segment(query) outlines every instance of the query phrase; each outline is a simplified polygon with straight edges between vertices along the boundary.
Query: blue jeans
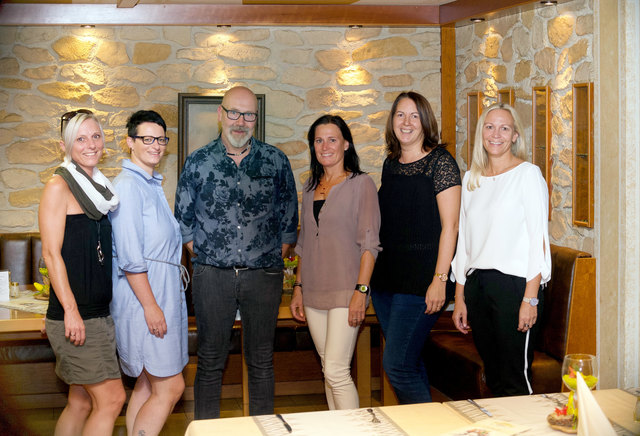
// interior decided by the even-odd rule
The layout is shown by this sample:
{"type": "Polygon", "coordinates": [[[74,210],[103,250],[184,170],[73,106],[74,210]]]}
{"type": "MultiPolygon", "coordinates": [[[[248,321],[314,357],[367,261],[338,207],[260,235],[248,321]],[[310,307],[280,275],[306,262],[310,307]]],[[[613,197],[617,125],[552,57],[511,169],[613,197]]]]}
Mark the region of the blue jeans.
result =
{"type": "Polygon", "coordinates": [[[193,277],[193,301],[198,333],[198,363],[194,387],[195,419],[219,418],[220,412],[220,399],[223,373],[230,346],[230,340],[237,310],[239,309],[242,321],[243,341],[243,349],[248,369],[249,407],[250,415],[272,414],[274,410],[274,388],[273,349],[278,310],[281,297],[283,276],[280,268],[251,269],[247,270],[222,269],[207,265],[195,265],[193,277]]]}
{"type": "Polygon", "coordinates": [[[383,357],[383,368],[387,375],[401,405],[427,402],[431,401],[430,387],[422,355],[423,348],[431,329],[442,312],[430,315],[425,314],[426,306],[424,296],[386,292],[381,290],[372,289],[372,301],[386,341],[383,357]]]}

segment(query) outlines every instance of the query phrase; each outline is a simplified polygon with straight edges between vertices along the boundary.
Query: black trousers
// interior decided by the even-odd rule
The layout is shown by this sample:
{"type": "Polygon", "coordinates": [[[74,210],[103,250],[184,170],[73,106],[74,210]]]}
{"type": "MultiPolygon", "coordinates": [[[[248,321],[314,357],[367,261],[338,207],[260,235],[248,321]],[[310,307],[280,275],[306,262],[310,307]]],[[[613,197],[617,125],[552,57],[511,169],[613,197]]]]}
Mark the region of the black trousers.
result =
{"type": "Polygon", "coordinates": [[[468,312],[467,317],[476,347],[484,363],[487,384],[494,396],[527,395],[533,393],[531,385],[531,367],[533,360],[536,335],[539,329],[539,323],[542,319],[543,301],[543,292],[539,289],[538,293],[539,303],[536,323],[528,332],[518,332],[519,313],[526,286],[525,278],[508,275],[496,270],[476,270],[468,275],[464,289],[465,300],[468,312]]]}

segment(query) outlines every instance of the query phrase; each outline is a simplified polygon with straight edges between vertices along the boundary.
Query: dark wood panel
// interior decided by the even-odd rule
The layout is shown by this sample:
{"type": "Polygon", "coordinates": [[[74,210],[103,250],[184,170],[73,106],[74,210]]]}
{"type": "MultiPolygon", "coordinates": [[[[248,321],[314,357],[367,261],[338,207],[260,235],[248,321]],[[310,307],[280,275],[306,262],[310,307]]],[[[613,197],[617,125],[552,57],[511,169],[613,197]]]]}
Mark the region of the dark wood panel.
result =
{"type": "Polygon", "coordinates": [[[446,144],[447,149],[455,158],[456,154],[456,61],[455,38],[455,29],[452,25],[441,27],[441,128],[442,133],[441,138],[442,142],[446,144]]]}
{"type": "Polygon", "coordinates": [[[114,5],[98,4],[0,4],[0,25],[78,25],[83,24],[106,25],[285,25],[300,26],[306,25],[329,26],[344,26],[356,24],[367,26],[421,26],[438,25],[438,6],[400,6],[336,5],[327,6],[311,5],[161,5],[142,4],[131,8],[118,8],[114,5]]]}

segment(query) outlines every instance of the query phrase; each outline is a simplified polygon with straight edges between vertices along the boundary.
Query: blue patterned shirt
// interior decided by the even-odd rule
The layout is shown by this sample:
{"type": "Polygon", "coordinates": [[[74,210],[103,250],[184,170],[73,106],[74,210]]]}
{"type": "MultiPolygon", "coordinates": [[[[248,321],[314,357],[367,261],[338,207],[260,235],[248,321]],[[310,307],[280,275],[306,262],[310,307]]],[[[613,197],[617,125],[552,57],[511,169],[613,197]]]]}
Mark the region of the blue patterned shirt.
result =
{"type": "Polygon", "coordinates": [[[227,156],[223,141],[219,138],[188,156],[178,183],[175,202],[175,216],[180,225],[183,243],[194,242],[195,263],[224,267],[242,265],[252,268],[283,267],[281,244],[295,244],[298,224],[298,207],[296,186],[288,159],[284,153],[272,146],[252,138],[250,151],[238,166],[227,156]]]}

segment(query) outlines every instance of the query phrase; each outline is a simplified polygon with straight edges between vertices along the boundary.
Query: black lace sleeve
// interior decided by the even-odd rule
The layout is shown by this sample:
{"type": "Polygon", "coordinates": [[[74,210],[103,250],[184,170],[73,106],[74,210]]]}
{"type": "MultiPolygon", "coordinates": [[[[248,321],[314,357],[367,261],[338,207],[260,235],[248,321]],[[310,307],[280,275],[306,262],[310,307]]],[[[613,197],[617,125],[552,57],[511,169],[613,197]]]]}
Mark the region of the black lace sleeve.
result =
{"type": "Polygon", "coordinates": [[[452,186],[461,185],[460,171],[456,161],[450,153],[445,148],[439,148],[440,154],[435,161],[435,166],[433,175],[434,185],[436,195],[452,186]]]}

